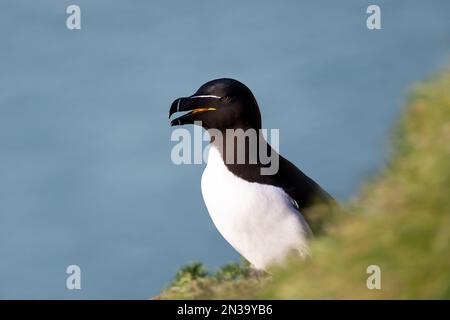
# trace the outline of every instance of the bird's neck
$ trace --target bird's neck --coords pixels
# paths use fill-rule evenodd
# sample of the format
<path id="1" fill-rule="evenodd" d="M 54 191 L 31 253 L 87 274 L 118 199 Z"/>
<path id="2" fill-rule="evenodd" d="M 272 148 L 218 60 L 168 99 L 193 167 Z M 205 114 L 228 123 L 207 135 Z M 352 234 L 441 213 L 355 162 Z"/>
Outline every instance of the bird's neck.
<path id="1" fill-rule="evenodd" d="M 249 129 L 246 130 L 242 129 L 233 129 L 231 130 L 208 130 L 211 138 L 210 142 L 211 146 L 217 149 L 220 153 L 224 162 L 227 166 L 244 165 L 255 165 L 257 166 L 261 164 L 261 152 L 266 152 L 266 154 L 272 152 L 272 149 L 265 139 L 261 130 Z"/>

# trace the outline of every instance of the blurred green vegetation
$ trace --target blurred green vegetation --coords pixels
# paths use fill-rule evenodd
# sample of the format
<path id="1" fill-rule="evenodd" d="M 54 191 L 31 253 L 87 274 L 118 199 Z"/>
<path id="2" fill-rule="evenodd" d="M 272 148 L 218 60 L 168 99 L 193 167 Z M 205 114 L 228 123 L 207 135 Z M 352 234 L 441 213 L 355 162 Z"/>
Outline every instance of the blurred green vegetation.
<path id="1" fill-rule="evenodd" d="M 245 263 L 226 265 L 213 274 L 207 272 L 201 264 L 195 264 L 182 268 L 177 274 L 173 282 L 159 297 L 166 299 L 186 298 L 191 299 L 249 298 L 302 299 L 450 299 L 450 72 L 447 71 L 415 87 L 407 102 L 402 116 L 393 133 L 393 150 L 391 158 L 382 171 L 362 188 L 357 199 L 343 206 L 326 227 L 324 233 L 311 242 L 312 258 L 303 261 L 291 260 L 285 266 L 274 269 L 271 277 L 254 275 Z M 381 269 L 381 290 L 369 290 L 365 284 L 369 275 L 365 272 L 369 265 L 378 265 Z"/>
<path id="2" fill-rule="evenodd" d="M 169 287 L 157 298 L 162 299 L 210 299 L 219 298 L 222 296 L 232 296 L 237 295 L 245 297 L 253 296 L 257 292 L 261 290 L 267 282 L 264 278 L 256 274 L 249 267 L 248 263 L 242 259 L 241 263 L 233 262 L 229 263 L 221 267 L 214 273 L 207 271 L 203 264 L 199 262 L 193 262 L 183 267 L 178 271 Z"/>

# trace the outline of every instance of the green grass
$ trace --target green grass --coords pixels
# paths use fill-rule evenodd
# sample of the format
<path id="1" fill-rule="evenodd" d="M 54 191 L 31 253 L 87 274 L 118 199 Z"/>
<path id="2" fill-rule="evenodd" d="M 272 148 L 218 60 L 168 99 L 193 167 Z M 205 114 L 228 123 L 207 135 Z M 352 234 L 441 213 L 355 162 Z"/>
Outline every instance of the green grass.
<path id="1" fill-rule="evenodd" d="M 160 296 L 164 299 L 186 298 L 191 299 L 249 298 L 286 299 L 450 299 L 450 72 L 446 72 L 417 86 L 406 103 L 402 117 L 394 131 L 393 144 L 393 153 L 390 160 L 379 174 L 363 187 L 357 199 L 343 206 L 340 213 L 331 219 L 324 232 L 311 243 L 312 257 L 304 261 L 292 260 L 281 268 L 274 269 L 272 277 L 257 277 L 249 271 L 245 264 L 228 265 L 215 273 L 209 273 L 198 264 L 193 268 L 184 268 L 178 273 L 173 282 Z M 368 290 L 366 284 L 368 265 L 378 265 L 381 269 L 381 290 Z"/>
<path id="2" fill-rule="evenodd" d="M 232 296 L 238 293 L 243 296 L 252 296 L 256 292 L 262 289 L 267 282 L 262 278 L 254 274 L 246 261 L 242 260 L 241 263 L 232 262 L 223 266 L 213 273 L 209 272 L 201 262 L 193 262 L 181 268 L 176 274 L 171 284 L 158 298 L 163 299 L 207 299 L 216 298 L 220 296 Z"/>

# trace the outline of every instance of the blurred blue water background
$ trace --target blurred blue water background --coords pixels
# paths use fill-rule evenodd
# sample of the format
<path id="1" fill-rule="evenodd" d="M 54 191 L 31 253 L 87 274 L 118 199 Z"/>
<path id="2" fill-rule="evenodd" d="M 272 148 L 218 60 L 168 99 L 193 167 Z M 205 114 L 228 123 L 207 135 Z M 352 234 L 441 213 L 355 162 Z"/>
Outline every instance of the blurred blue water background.
<path id="1" fill-rule="evenodd" d="M 259 102 L 265 128 L 280 128 L 281 152 L 341 200 L 352 198 L 365 178 L 381 167 L 389 152 L 388 143 L 390 129 L 397 118 L 408 89 L 412 83 L 445 65 L 450 54 L 450 1 L 206 1 L 51 1 L 16 1 L 1 1 L 0 30 L 0 298 L 49 298 L 78 299 L 107 298 L 144 299 L 157 294 L 181 265 L 193 260 L 204 261 L 211 269 L 239 257 L 216 231 L 203 204 L 200 191 L 202 165 L 174 166 L 170 160 L 171 143 L 167 115 L 170 104 L 176 97 L 192 94 L 203 82 L 220 77 L 234 77 L 251 87 Z M 383 30 L 370 32 L 366 27 L 366 9 L 371 2 L 381 5 Z M 82 12 L 82 31 L 66 30 L 66 7 L 73 3 L 80 5 Z M 66 266 L 78 264 L 82 271 L 82 290 L 68 291 L 65 286 Z"/>

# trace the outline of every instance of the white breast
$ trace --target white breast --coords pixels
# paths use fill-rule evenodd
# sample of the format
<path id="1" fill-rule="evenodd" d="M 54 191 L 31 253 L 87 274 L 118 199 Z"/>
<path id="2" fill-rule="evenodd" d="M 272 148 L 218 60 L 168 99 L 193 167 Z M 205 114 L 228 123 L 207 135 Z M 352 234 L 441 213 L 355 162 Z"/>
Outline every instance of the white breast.
<path id="1" fill-rule="evenodd" d="M 249 182 L 234 175 L 225 165 L 217 148 L 211 147 L 208 158 L 208 163 L 202 176 L 202 194 L 210 215 L 215 225 L 224 238 L 243 256 L 258 269 L 265 269 L 267 265 L 276 262 L 281 262 L 289 251 L 296 251 L 303 257 L 308 254 L 307 238 L 311 233 L 310 228 L 302 216 L 294 206 L 294 201 L 280 188 L 268 185 Z"/>

